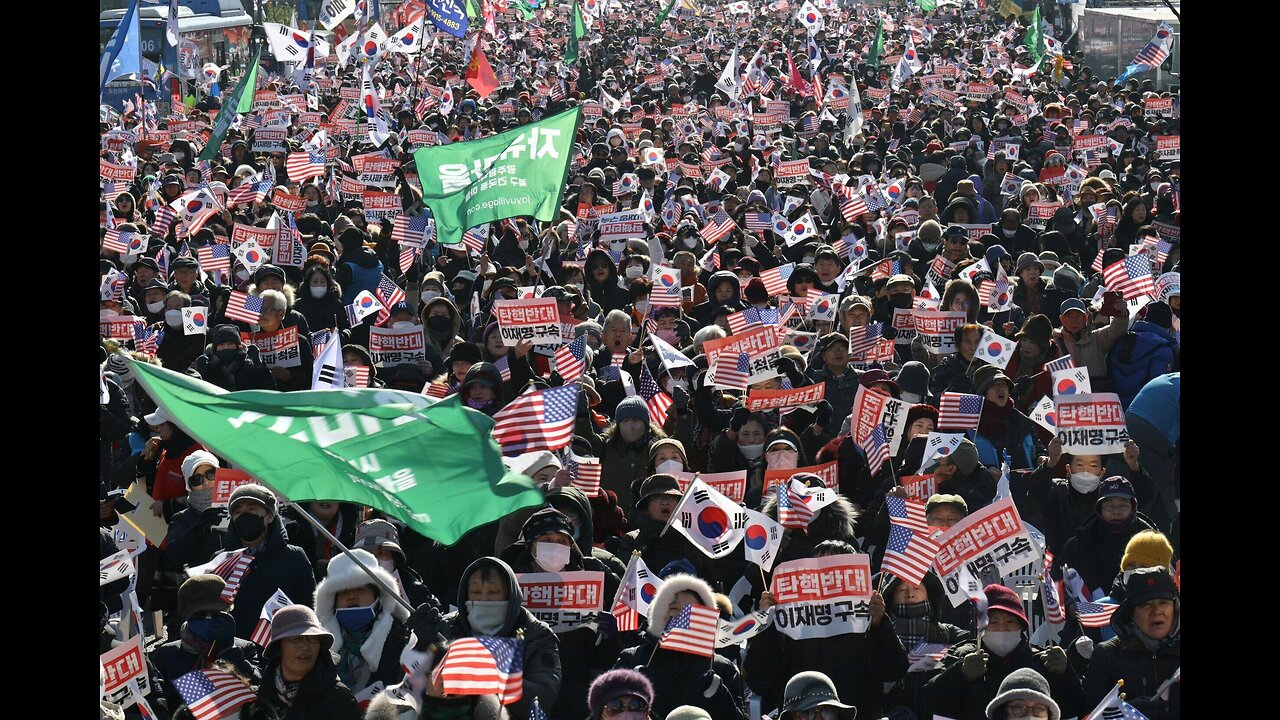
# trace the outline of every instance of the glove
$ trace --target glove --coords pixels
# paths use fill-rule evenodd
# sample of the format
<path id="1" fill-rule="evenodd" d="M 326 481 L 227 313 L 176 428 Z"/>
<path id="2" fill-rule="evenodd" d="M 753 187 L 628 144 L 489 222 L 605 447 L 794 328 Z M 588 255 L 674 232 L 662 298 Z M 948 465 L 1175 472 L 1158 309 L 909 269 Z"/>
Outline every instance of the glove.
<path id="1" fill-rule="evenodd" d="M 795 371 L 794 361 L 790 358 L 786 356 L 781 356 L 777 362 L 776 366 L 777 370 L 785 375 L 789 375 Z"/>
<path id="2" fill-rule="evenodd" d="M 1059 646 L 1053 646 L 1039 654 L 1039 656 L 1045 667 L 1049 672 L 1058 675 L 1064 674 L 1068 666 L 1068 661 L 1064 650 Z"/>
<path id="3" fill-rule="evenodd" d="M 577 418 L 590 418 L 590 407 L 586 392 L 579 392 L 577 402 Z"/>
<path id="4" fill-rule="evenodd" d="M 733 411 L 732 418 L 730 423 L 730 427 L 735 433 L 740 430 L 745 423 L 749 418 L 751 413 L 743 406 L 738 406 Z"/>
<path id="5" fill-rule="evenodd" d="M 611 612 L 606 612 L 602 611 L 597 616 L 597 633 L 600 640 L 606 640 L 617 634 L 618 630 L 617 619 Z"/>
<path id="6" fill-rule="evenodd" d="M 687 409 L 689 401 L 689 393 L 681 386 L 673 387 L 672 396 L 677 411 L 683 411 Z"/>
<path id="7" fill-rule="evenodd" d="M 985 651 L 976 651 L 968 654 L 963 658 L 961 672 L 964 678 L 971 681 L 976 680 L 985 673 L 988 665 L 988 659 Z"/>
<path id="8" fill-rule="evenodd" d="M 211 526 L 219 523 L 226 512 L 226 508 L 219 508 L 211 507 L 200 513 L 200 523 L 204 526 Z"/>
<path id="9" fill-rule="evenodd" d="M 1080 636 L 1074 643 L 1074 647 L 1077 653 L 1083 658 L 1087 660 L 1091 658 L 1094 650 L 1094 642 L 1089 636 Z"/>
<path id="10" fill-rule="evenodd" d="M 710 699 L 723 689 L 723 685 L 720 677 L 713 670 L 709 670 L 700 677 L 700 687 L 704 698 Z"/>
<path id="11" fill-rule="evenodd" d="M 813 424 L 821 427 L 825 427 L 831 422 L 834 413 L 833 408 L 830 402 L 824 399 L 820 401 L 816 404 L 816 409 Z"/>
<path id="12" fill-rule="evenodd" d="M 433 645 L 443 647 L 447 642 L 440 630 L 443 619 L 439 606 L 433 598 L 419 605 L 409 618 L 408 627 L 418 638 L 417 650 L 424 650 Z"/>

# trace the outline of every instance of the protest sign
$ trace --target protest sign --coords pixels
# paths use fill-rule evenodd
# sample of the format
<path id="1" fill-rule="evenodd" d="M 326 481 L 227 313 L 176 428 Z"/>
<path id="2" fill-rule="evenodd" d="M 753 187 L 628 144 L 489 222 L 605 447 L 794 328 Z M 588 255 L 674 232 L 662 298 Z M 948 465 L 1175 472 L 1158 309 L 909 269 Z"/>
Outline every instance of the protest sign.
<path id="1" fill-rule="evenodd" d="M 885 404 L 893 398 L 888 394 L 859 385 L 857 389 L 851 415 L 851 436 L 855 443 L 861 445 L 867 441 L 883 414 Z"/>
<path id="2" fill-rule="evenodd" d="M 1173 136 L 1156 136 L 1156 159 L 1160 161 L 1180 161 L 1180 136 L 1177 135 Z"/>
<path id="3" fill-rule="evenodd" d="M 946 355 L 955 352 L 954 330 L 966 322 L 966 313 L 962 311 L 936 311 L 916 309 L 912 311 L 915 330 L 926 350 L 934 355 Z"/>
<path id="4" fill-rule="evenodd" d="M 396 171 L 400 166 L 399 160 L 375 154 L 353 156 L 352 164 L 358 174 L 358 181 L 367 186 L 394 188 L 396 184 Z"/>
<path id="5" fill-rule="evenodd" d="M 727 497 L 734 502 L 741 503 L 745 495 L 746 483 L 746 470 L 740 470 L 718 473 L 692 473 L 679 471 L 671 474 L 676 478 L 682 492 L 686 491 L 688 487 L 696 477 L 718 492 Z"/>
<path id="6" fill-rule="evenodd" d="M 906 429 L 906 418 L 912 404 L 904 400 L 893 398 L 883 402 L 879 423 L 885 428 L 886 438 L 889 444 L 890 455 L 896 456 L 902 444 Z"/>
<path id="7" fill-rule="evenodd" d="M 215 478 L 213 482 L 213 498 L 211 507 L 226 507 L 233 491 L 238 487 L 245 484 L 255 483 L 256 481 L 244 471 L 230 468 L 216 468 L 215 473 Z"/>
<path id="8" fill-rule="evenodd" d="M 369 348 L 375 365 L 379 367 L 392 366 L 404 363 L 426 363 L 425 341 L 422 327 L 416 326 L 402 330 L 374 327 L 370 329 Z"/>
<path id="9" fill-rule="evenodd" d="M 870 556 L 856 552 L 809 559 L 795 560 L 783 563 L 774 568 L 770 591 L 777 605 L 772 608 L 774 625 L 779 632 L 793 639 L 825 638 L 845 634 L 866 632 L 870 624 L 869 604 L 873 588 L 871 583 Z"/>
<path id="10" fill-rule="evenodd" d="M 1062 452 L 1074 454 L 1123 454 L 1125 443 L 1130 439 L 1125 424 L 1125 415 L 1117 394 L 1111 393 L 1087 393 L 1061 396 L 1056 399 L 1056 423 L 1058 440 L 1062 443 Z"/>
<path id="11" fill-rule="evenodd" d="M 597 571 L 569 571 L 557 573 L 518 573 L 516 577 L 523 599 L 523 607 L 550 627 L 554 633 L 563 633 L 583 627 L 595 628 L 598 616 L 603 607 L 604 583 L 604 573 Z"/>
<path id="12" fill-rule="evenodd" d="M 254 131 L 253 151 L 266 153 L 275 152 L 282 153 L 287 152 L 287 144 L 288 128 L 284 126 L 273 126 L 271 127 L 261 127 Z"/>
<path id="13" fill-rule="evenodd" d="M 275 333 L 241 333 L 241 338 L 244 343 L 256 345 L 259 349 L 262 364 L 273 367 L 299 367 L 301 363 L 301 355 L 298 336 L 298 330 L 296 326 L 283 328 Z"/>
<path id="14" fill-rule="evenodd" d="M 105 691 L 104 699 L 126 708 L 135 702 L 128 686 L 130 681 L 136 681 L 144 696 L 149 690 L 149 681 L 146 658 L 142 642 L 142 636 L 138 634 L 114 648 L 101 655 L 100 662 L 106 673 Z"/>
<path id="15" fill-rule="evenodd" d="M 796 185 L 808 178 L 810 166 L 807 158 L 793 161 L 784 161 L 774 168 L 777 188 L 784 188 Z"/>
<path id="16" fill-rule="evenodd" d="M 308 204 L 304 196 L 289 194 L 283 187 L 278 187 L 274 189 L 270 198 L 270 202 L 282 211 L 295 213 L 304 210 Z"/>
<path id="17" fill-rule="evenodd" d="M 916 331 L 913 312 L 917 312 L 911 308 L 894 308 L 892 326 L 897 333 L 894 343 L 896 345 L 909 345 L 915 339 Z"/>
<path id="18" fill-rule="evenodd" d="M 825 397 L 826 383 L 819 383 L 800 388 L 788 390 L 772 390 L 754 389 L 750 390 L 747 401 L 747 409 L 752 412 L 763 410 L 773 410 L 798 407 L 806 405 L 814 405 Z"/>
<path id="19" fill-rule="evenodd" d="M 365 189 L 362 194 L 362 206 L 367 222 L 376 223 L 383 219 L 392 219 L 401 213 L 402 205 L 400 197 L 397 193 L 374 191 Z"/>
<path id="20" fill-rule="evenodd" d="M 100 317 L 100 334 L 103 338 L 121 340 L 134 340 L 134 325 L 145 325 L 145 320 L 139 317 L 126 315 Z"/>
<path id="21" fill-rule="evenodd" d="M 905 476 L 900 479 L 899 484 L 906 489 L 908 498 L 925 502 L 928 498 L 937 493 L 937 480 L 935 474 L 927 474 L 923 475 L 917 475 Z"/>
<path id="22" fill-rule="evenodd" d="M 939 548 L 933 566 L 954 606 L 967 599 L 961 580 L 961 571 L 967 570 L 974 578 L 982 577 L 988 567 L 994 566 L 1001 575 L 1040 559 L 1041 552 L 1025 527 L 1011 498 L 1006 497 L 974 512 L 946 532 L 938 540 Z"/>
<path id="23" fill-rule="evenodd" d="M 824 464 L 794 468 L 766 469 L 763 484 L 766 492 L 770 492 L 777 483 L 786 482 L 798 474 L 807 473 L 816 475 L 823 480 L 826 488 L 837 488 L 839 484 L 839 474 L 836 460 Z"/>
<path id="24" fill-rule="evenodd" d="M 740 353 L 748 353 L 750 374 L 746 383 L 753 384 L 775 377 L 779 374 L 776 369 L 777 363 L 781 356 L 777 331 L 774 326 L 762 325 L 750 328 L 744 332 L 723 338 L 706 341 L 702 346 L 709 365 L 714 366 L 722 354 L 728 353 L 730 358 L 734 358 Z M 715 378 L 708 378 L 709 382 L 716 384 Z"/>
<path id="25" fill-rule="evenodd" d="M 558 312 L 555 297 L 533 299 L 499 300 L 492 305 L 504 346 L 512 347 L 524 341 L 531 342 L 535 345 L 561 345 L 561 337 Z"/>
<path id="26" fill-rule="evenodd" d="M 646 234 L 644 227 L 646 219 L 644 211 L 638 209 L 600 215 L 599 222 L 600 242 L 610 242 L 635 238 L 644 238 Z"/>

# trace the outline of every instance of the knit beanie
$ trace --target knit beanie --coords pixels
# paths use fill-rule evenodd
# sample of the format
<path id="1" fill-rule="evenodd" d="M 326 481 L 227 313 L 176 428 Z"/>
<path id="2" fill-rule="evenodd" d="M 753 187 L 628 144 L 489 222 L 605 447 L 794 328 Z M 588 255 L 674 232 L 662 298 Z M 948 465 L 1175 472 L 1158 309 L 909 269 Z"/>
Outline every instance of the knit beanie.
<path id="1" fill-rule="evenodd" d="M 1158 531 L 1152 530 L 1144 530 L 1130 538 L 1121 561 L 1121 571 L 1127 571 L 1142 568 L 1158 568 L 1171 569 L 1173 549 L 1167 537 Z"/>
<path id="2" fill-rule="evenodd" d="M 998 693 L 985 709 L 988 720 L 1006 716 L 997 712 L 1008 703 L 1016 700 L 1033 701 L 1049 706 L 1050 720 L 1061 720 L 1061 711 L 1057 703 L 1051 698 L 1049 682 L 1042 675 L 1028 668 L 1022 668 L 1012 672 L 1001 682 Z"/>
<path id="3" fill-rule="evenodd" d="M 650 418 L 648 408 L 643 399 L 637 395 L 626 398 L 618 404 L 614 415 L 615 419 L 618 423 L 626 419 L 639 419 L 649 424 Z"/>

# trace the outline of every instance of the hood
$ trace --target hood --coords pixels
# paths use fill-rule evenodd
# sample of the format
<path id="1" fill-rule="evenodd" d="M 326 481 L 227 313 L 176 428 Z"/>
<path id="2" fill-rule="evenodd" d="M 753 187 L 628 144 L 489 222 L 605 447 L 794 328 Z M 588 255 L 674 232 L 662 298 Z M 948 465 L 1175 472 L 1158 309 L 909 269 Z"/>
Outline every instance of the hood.
<path id="1" fill-rule="evenodd" d="M 450 320 L 450 337 L 457 337 L 461 322 L 461 318 L 458 310 L 455 304 L 450 300 L 443 296 L 430 299 L 418 314 L 423 325 L 424 331 L 429 334 L 433 331 L 426 327 L 426 320 L 430 311 L 434 306 L 442 304 L 446 307 L 449 312 Z"/>
<path id="2" fill-rule="evenodd" d="M 978 174 L 971 174 L 968 178 L 973 184 L 977 194 L 975 198 L 982 197 L 984 190 L 983 180 Z"/>
<path id="3" fill-rule="evenodd" d="M 370 576 L 345 554 L 339 554 L 329 561 L 327 577 L 316 587 L 315 606 L 317 616 L 323 627 L 334 636 L 333 652 L 340 652 L 344 642 L 342 627 L 336 619 L 335 596 L 343 591 L 372 584 Z M 382 655 L 383 647 L 395 620 L 408 621 L 409 613 L 388 591 L 380 588 L 378 592 L 381 602 L 381 608 L 372 626 L 370 634 L 360 649 L 360 654 L 371 667 L 377 667 Z M 375 576 L 389 587 L 397 587 L 395 578 L 377 564 L 377 559 L 366 550 L 355 549 L 350 551 L 370 568 Z"/>
<path id="4" fill-rule="evenodd" d="M 733 294 L 730 300 L 740 298 L 740 281 L 737 275 L 730 271 L 722 270 L 714 273 L 710 276 L 706 285 L 708 300 L 714 301 L 714 293 L 717 286 L 724 282 L 729 282 L 733 287 Z"/>
<path id="5" fill-rule="evenodd" d="M 939 618 L 940 612 L 952 606 L 947 598 L 943 585 L 935 573 L 931 571 L 925 574 L 922 583 L 926 590 L 928 598 L 934 610 L 934 614 L 930 619 L 936 622 Z M 893 605 L 892 599 L 897 586 L 904 580 L 890 572 L 883 572 L 877 584 L 883 584 L 882 595 L 889 606 Z"/>
<path id="6" fill-rule="evenodd" d="M 939 215 L 940 220 L 945 224 L 953 222 L 952 218 L 957 208 L 964 207 L 969 210 L 971 218 L 971 222 L 977 222 L 977 204 L 968 198 L 962 196 L 950 201 L 946 207 Z"/>
<path id="7" fill-rule="evenodd" d="M 552 490 L 546 493 L 547 502 L 553 507 L 562 511 L 568 510 L 578 515 L 583 521 L 576 544 L 583 556 L 591 556 L 594 533 L 594 526 L 592 509 L 589 500 L 582 491 L 574 487 L 564 487 Z"/>
<path id="8" fill-rule="evenodd" d="M 696 576 L 679 573 L 665 578 L 663 586 L 658 590 L 650 604 L 650 613 L 648 631 L 654 638 L 660 638 L 668 620 L 668 607 L 679 592 L 691 591 L 704 601 L 701 605 L 718 610 L 715 601 L 714 592 L 707 582 Z"/>
<path id="9" fill-rule="evenodd" d="M 583 264 L 584 283 L 594 291 L 617 284 L 618 274 L 617 266 L 606 251 L 598 248 L 589 252 Z M 597 284 L 594 280 L 592 269 L 595 263 L 605 262 L 609 269 L 609 275 L 607 281 L 602 284 Z"/>
<path id="10" fill-rule="evenodd" d="M 1134 322 L 1130 329 L 1130 331 L 1140 336 L 1145 335 L 1149 335 L 1156 336 L 1152 339 L 1158 342 L 1175 340 L 1172 332 L 1150 322 L 1143 320 L 1139 320 Z"/>
<path id="11" fill-rule="evenodd" d="M 497 569 L 507 580 L 509 602 L 506 622 L 501 632 L 504 637 L 512 633 L 523 609 L 521 592 L 513 570 L 506 562 L 495 557 L 489 556 L 477 559 L 466 568 L 459 581 L 457 601 L 459 624 L 467 637 L 474 634 L 467 618 L 468 583 L 472 574 L 481 568 L 490 567 Z"/>
<path id="12" fill-rule="evenodd" d="M 837 494 L 835 502 L 821 509 L 813 517 L 808 528 L 808 537 L 814 545 L 826 540 L 842 540 L 857 547 L 856 528 L 860 513 L 846 497 Z M 777 492 L 771 492 L 766 495 L 761 509 L 763 513 L 772 519 L 777 520 Z"/>
<path id="13" fill-rule="evenodd" d="M 344 255 L 340 260 L 342 262 L 351 262 L 363 268 L 375 268 L 379 266 L 380 262 L 375 252 L 366 246 L 362 246 Z"/>

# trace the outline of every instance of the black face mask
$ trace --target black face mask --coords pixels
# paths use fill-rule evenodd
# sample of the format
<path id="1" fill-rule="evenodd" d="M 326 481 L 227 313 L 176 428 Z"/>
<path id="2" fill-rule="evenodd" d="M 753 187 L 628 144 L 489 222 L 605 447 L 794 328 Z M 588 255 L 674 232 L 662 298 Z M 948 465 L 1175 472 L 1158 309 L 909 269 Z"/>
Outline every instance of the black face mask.
<path id="1" fill-rule="evenodd" d="M 266 523 L 265 519 L 257 515 L 246 512 L 233 520 L 232 525 L 238 537 L 243 541 L 247 542 L 256 540 L 263 535 L 266 529 Z"/>
<path id="2" fill-rule="evenodd" d="M 912 307 L 913 301 L 913 297 L 909 294 L 904 294 L 901 293 L 897 294 L 889 295 L 889 301 L 894 308 L 905 309 Z"/>
<path id="3" fill-rule="evenodd" d="M 755 184 L 757 189 L 764 191 L 769 189 L 772 183 L 768 181 L 761 181 L 757 180 Z"/>
<path id="4" fill-rule="evenodd" d="M 449 316 L 435 316 L 427 319 L 426 323 L 427 327 L 433 331 L 440 332 L 450 329 L 451 323 Z"/>
<path id="5" fill-rule="evenodd" d="M 244 358 L 244 351 L 238 349 L 216 350 L 215 355 L 224 365 L 228 365 Z"/>

